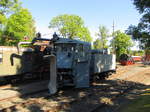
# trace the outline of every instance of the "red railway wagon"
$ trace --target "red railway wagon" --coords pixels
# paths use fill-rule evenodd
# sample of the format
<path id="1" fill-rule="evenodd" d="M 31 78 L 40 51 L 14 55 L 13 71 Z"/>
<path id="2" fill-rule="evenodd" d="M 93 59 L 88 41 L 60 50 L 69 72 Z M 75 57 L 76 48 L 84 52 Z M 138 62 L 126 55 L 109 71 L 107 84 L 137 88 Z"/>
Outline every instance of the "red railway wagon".
<path id="1" fill-rule="evenodd" d="M 142 61 L 142 57 L 140 56 L 132 56 L 132 57 L 134 61 L 134 62 L 138 62 Z"/>
<path id="2" fill-rule="evenodd" d="M 134 61 L 129 60 L 127 61 L 120 61 L 121 65 L 133 65 L 134 63 Z"/>
<path id="3" fill-rule="evenodd" d="M 120 57 L 120 61 L 121 65 L 130 65 L 134 64 L 134 61 L 132 57 L 127 54 L 122 54 Z"/>

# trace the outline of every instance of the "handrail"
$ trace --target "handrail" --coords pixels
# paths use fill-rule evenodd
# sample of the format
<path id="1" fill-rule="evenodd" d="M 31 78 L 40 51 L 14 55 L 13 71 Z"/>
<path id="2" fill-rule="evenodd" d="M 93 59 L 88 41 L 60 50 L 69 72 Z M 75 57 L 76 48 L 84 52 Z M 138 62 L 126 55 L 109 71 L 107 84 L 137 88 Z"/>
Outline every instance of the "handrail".
<path id="1" fill-rule="evenodd" d="M 32 43 L 30 42 L 19 42 L 17 46 L 18 54 L 20 54 L 20 45 L 28 45 Z"/>

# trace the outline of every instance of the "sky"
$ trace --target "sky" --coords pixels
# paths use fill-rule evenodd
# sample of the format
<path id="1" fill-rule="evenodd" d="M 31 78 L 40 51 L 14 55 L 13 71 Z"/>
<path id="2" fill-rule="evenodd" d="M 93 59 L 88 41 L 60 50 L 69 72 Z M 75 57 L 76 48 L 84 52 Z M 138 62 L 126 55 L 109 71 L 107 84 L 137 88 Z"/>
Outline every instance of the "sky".
<path id="1" fill-rule="evenodd" d="M 61 14 L 75 14 L 81 17 L 84 21 L 85 22 L 85 26 L 88 27 L 94 40 L 96 39 L 95 35 L 98 29 L 99 25 L 103 25 L 107 27 L 108 28 L 110 33 L 112 32 L 112 28 L 113 22 L 114 20 L 115 26 L 115 30 L 119 30 L 124 31 L 127 29 L 130 24 L 136 25 L 139 22 L 140 16 L 134 5 L 132 4 L 132 0 L 20 0 L 22 1 L 22 5 L 24 8 L 28 8 L 30 12 L 31 12 L 36 23 L 37 31 L 37 32 L 41 32 L 43 34 L 51 34 L 54 32 L 53 30 L 48 28 L 50 22 L 52 18 Z"/>

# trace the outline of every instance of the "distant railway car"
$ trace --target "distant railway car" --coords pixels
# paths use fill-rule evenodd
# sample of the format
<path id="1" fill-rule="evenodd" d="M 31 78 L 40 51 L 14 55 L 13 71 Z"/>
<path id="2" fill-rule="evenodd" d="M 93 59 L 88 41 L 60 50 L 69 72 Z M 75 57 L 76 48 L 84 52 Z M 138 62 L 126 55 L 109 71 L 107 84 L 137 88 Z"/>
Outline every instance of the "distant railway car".
<path id="1" fill-rule="evenodd" d="M 132 56 L 132 57 L 134 61 L 134 62 L 138 62 L 142 61 L 142 57 L 140 56 Z"/>
<path id="2" fill-rule="evenodd" d="M 120 61 L 121 65 L 133 65 L 135 63 L 133 58 L 130 56 L 126 54 L 122 54 L 120 57 Z"/>
<path id="3" fill-rule="evenodd" d="M 91 49 L 91 45 L 90 43 L 78 40 L 74 40 L 66 38 L 61 38 L 59 37 L 55 34 L 52 39 L 34 38 L 32 42 L 31 43 L 27 43 L 30 47 L 24 50 L 23 52 L 19 53 L 20 52 L 20 48 L 19 46 L 22 44 L 27 44 L 24 42 L 22 42 L 18 44 L 18 52 L 16 50 L 12 52 L 8 52 L 10 53 L 6 59 L 2 59 L 3 61 L 0 66 L 0 69 L 3 69 L 3 72 L 1 72 L 1 75 L 21 74 L 21 73 L 25 74 L 21 78 L 25 78 L 27 73 L 28 75 L 30 72 L 33 76 L 31 77 L 45 76 L 44 72 L 47 72 L 49 77 L 48 77 L 50 81 L 48 87 L 51 94 L 55 93 L 59 87 L 70 85 L 74 86 L 77 88 L 88 87 L 90 86 L 90 82 L 93 81 L 94 77 L 106 77 L 116 70 L 116 59 L 115 55 L 110 54 L 105 50 L 93 50 Z M 5 52 L 3 52 L 3 55 L 5 55 Z M 8 63 L 3 63 L 6 61 Z M 11 64 L 15 66 L 10 66 Z M 12 67 L 14 69 L 11 71 Z M 0 56 L 0 57 L 4 57 L 5 56 Z M 36 76 L 33 75 L 36 74 Z"/>

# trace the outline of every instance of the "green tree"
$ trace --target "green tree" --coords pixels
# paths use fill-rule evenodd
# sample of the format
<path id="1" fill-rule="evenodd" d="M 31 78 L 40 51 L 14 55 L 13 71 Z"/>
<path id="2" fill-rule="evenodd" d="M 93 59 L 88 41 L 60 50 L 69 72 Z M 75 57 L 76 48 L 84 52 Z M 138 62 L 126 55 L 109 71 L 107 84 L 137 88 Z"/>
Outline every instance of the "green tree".
<path id="1" fill-rule="evenodd" d="M 12 12 L 18 10 L 18 8 L 19 8 L 21 3 L 17 0 L 1 0 L 0 3 L 0 14 L 4 14 Z"/>
<path id="2" fill-rule="evenodd" d="M 131 54 L 129 55 L 138 56 L 143 56 L 144 55 L 144 51 L 142 50 L 132 50 Z"/>
<path id="3" fill-rule="evenodd" d="M 101 40 L 98 38 L 93 42 L 93 45 L 94 49 L 99 49 L 103 48 L 103 44 Z"/>
<path id="4" fill-rule="evenodd" d="M 150 0 L 133 0 L 133 4 L 137 7 L 136 8 L 142 16 L 138 25 L 137 26 L 133 25 L 130 25 L 127 31 L 126 32 L 127 34 L 132 35 L 133 39 L 139 40 L 140 42 L 140 46 L 141 48 L 146 50 L 150 49 Z"/>
<path id="5" fill-rule="evenodd" d="M 89 29 L 86 27 L 82 27 L 81 29 L 80 27 L 80 32 L 79 30 L 76 36 L 81 38 L 80 39 L 80 40 L 88 42 L 91 42 L 92 41 L 92 37 L 91 37 Z"/>
<path id="6" fill-rule="evenodd" d="M 92 39 L 90 35 L 90 33 L 87 27 L 84 26 L 84 22 L 81 17 L 80 17 L 76 15 L 72 15 L 64 14 L 65 15 L 60 15 L 53 18 L 50 22 L 49 28 L 56 28 L 60 33 L 63 37 L 73 39 L 75 37 L 79 37 L 80 39 L 81 40 L 89 42 L 93 41 L 92 40 Z"/>
<path id="7" fill-rule="evenodd" d="M 0 25 L 3 25 L 6 21 L 6 17 L 7 19 L 8 14 L 12 13 L 20 9 L 21 7 L 21 3 L 17 0 L 1 0 L 0 3 Z M 1 30 L 1 26 L 0 28 Z"/>
<path id="8" fill-rule="evenodd" d="M 105 26 L 100 25 L 99 28 L 99 30 L 97 34 L 98 38 L 98 40 L 97 38 L 95 42 L 94 43 L 94 48 L 99 49 L 108 48 L 107 42 L 107 40 L 108 42 L 107 37 L 109 37 L 108 30 Z"/>
<path id="9" fill-rule="evenodd" d="M 7 21 L 7 24 L 4 30 L 4 33 L 1 40 L 1 44 L 4 45 L 2 44 L 7 45 L 16 45 L 18 42 L 23 40 L 24 38 L 24 36 L 26 36 L 30 38 L 31 39 L 35 34 L 35 32 L 34 21 L 30 12 L 26 9 L 23 8 L 21 9 L 10 16 Z"/>
<path id="10" fill-rule="evenodd" d="M 3 29 L 5 24 L 7 20 L 5 16 L 1 14 L 0 15 L 0 37 L 1 37 L 2 36 L 3 32 Z M 1 38 L 0 39 L 1 42 Z"/>
<path id="11" fill-rule="evenodd" d="M 0 0 L 0 37 L 2 36 L 3 32 L 3 30 L 5 26 L 7 20 L 7 16 L 9 13 L 13 13 L 15 10 L 14 9 L 18 10 L 17 9 L 18 6 L 19 8 L 19 4 L 18 0 Z M 0 39 L 1 42 L 1 38 Z"/>
<path id="12" fill-rule="evenodd" d="M 6 22 L 6 18 L 5 15 L 0 14 L 0 25 L 4 24 Z"/>
<path id="13" fill-rule="evenodd" d="M 119 31 L 116 31 L 114 35 L 115 38 L 112 40 L 111 44 L 114 44 L 115 46 L 115 50 L 117 58 L 118 60 L 120 56 L 120 55 L 126 53 L 128 53 L 130 49 L 130 47 L 134 46 L 133 45 L 132 41 L 130 37 L 131 36 L 126 35 L 126 34 Z"/>

